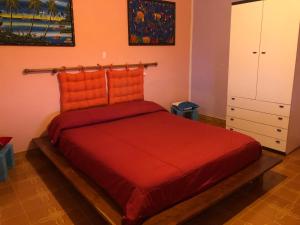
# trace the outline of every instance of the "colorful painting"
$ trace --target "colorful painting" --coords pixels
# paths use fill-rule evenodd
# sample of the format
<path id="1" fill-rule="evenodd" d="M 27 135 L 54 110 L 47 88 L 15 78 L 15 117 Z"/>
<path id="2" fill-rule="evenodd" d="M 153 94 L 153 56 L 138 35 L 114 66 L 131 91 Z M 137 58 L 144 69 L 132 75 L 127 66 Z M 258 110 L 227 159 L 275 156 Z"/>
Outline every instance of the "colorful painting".
<path id="1" fill-rule="evenodd" d="M 175 2 L 160 1 L 146 0 L 128 0 L 128 19 L 129 41 L 129 45 L 175 45 L 175 18 L 176 6 Z"/>
<path id="2" fill-rule="evenodd" d="M 0 45 L 24 45 L 47 46 L 75 46 L 74 30 L 73 25 L 73 19 L 72 0 L 0 0 Z"/>

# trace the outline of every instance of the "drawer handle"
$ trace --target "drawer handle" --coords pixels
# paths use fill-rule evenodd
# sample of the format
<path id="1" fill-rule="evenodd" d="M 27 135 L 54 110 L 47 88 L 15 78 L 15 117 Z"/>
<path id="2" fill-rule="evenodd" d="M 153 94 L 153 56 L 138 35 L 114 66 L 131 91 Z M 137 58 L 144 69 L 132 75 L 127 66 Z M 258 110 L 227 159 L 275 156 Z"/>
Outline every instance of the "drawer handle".
<path id="1" fill-rule="evenodd" d="M 234 131 L 234 129 L 232 128 L 230 128 L 230 131 Z"/>
<path id="2" fill-rule="evenodd" d="M 234 111 L 236 109 L 232 108 L 231 107 L 231 111 Z"/>
<path id="3" fill-rule="evenodd" d="M 278 140 L 275 142 L 278 144 L 282 143 Z"/>
<path id="4" fill-rule="evenodd" d="M 277 132 L 282 132 L 282 130 L 281 129 L 277 129 Z"/>
<path id="5" fill-rule="evenodd" d="M 266 54 L 266 52 L 264 51 L 260 52 L 263 54 Z"/>
<path id="6" fill-rule="evenodd" d="M 283 118 L 282 117 L 278 117 L 278 120 L 283 120 Z"/>
<path id="7" fill-rule="evenodd" d="M 282 105 L 278 106 L 281 108 L 284 108 L 284 106 Z"/>
<path id="8" fill-rule="evenodd" d="M 234 121 L 234 119 L 232 118 L 229 120 Z"/>
<path id="9" fill-rule="evenodd" d="M 254 54 L 257 54 L 257 52 L 255 51 L 251 52 Z"/>
<path id="10" fill-rule="evenodd" d="M 235 100 L 235 98 L 232 98 L 232 100 Z"/>

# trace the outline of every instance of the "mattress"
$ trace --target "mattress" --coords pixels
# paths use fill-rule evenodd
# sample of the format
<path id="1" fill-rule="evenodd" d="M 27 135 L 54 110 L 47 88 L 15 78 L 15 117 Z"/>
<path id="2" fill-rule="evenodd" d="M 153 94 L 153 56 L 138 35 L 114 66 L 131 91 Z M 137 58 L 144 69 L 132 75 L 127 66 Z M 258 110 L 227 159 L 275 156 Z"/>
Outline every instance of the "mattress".
<path id="1" fill-rule="evenodd" d="M 253 139 L 245 135 L 217 127 L 175 116 L 171 114 L 155 103 L 143 101 L 137 101 L 101 107 L 67 112 L 60 115 L 52 121 L 49 127 L 49 135 L 53 142 L 70 162 L 75 167 L 83 172 L 105 190 L 123 210 L 123 225 L 136 225 L 141 223 L 146 219 L 164 210 L 205 190 L 225 178 L 237 172 L 259 158 L 261 154 L 261 145 Z"/>

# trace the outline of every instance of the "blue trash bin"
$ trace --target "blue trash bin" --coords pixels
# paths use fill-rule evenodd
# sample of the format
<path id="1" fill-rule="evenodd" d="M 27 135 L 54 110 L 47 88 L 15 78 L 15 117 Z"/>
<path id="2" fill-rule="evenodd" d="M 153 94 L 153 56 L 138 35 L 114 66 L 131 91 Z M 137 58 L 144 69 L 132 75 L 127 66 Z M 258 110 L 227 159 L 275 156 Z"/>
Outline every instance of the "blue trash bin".
<path id="1" fill-rule="evenodd" d="M 6 144 L 0 151 L 0 181 L 4 181 L 7 179 L 8 175 L 8 169 L 12 168 L 13 167 L 15 163 L 14 160 L 14 156 L 13 145 L 11 144 Z"/>
<path id="2" fill-rule="evenodd" d="M 175 106 L 171 106 L 171 113 L 175 115 L 182 116 L 182 117 L 197 121 L 199 120 L 198 108 L 193 109 L 189 110 L 181 110 Z"/>

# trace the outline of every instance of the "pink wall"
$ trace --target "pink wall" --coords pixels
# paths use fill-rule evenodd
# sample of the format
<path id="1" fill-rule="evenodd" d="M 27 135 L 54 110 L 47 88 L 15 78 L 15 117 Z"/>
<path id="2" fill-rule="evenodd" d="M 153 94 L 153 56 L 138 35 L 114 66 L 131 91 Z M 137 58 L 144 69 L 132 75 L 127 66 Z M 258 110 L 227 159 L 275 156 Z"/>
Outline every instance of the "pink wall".
<path id="1" fill-rule="evenodd" d="M 225 0 L 194 0 L 194 20 L 192 58 L 192 72 L 191 99 L 200 105 L 200 113 L 202 114 L 224 119 L 226 116 L 226 107 L 228 72 L 230 32 L 231 1 Z"/>
<path id="2" fill-rule="evenodd" d="M 9 135 L 13 136 L 16 151 L 22 151 L 27 149 L 31 139 L 40 135 L 45 129 L 51 118 L 59 112 L 59 94 L 56 76 L 42 75 L 22 76 L 22 70 L 29 67 L 33 68 L 59 66 L 85 65 L 119 63 L 151 62 L 155 61 L 159 62 L 159 68 L 148 68 L 145 80 L 145 96 L 147 100 L 153 100 L 167 107 L 174 101 L 188 99 L 188 86 L 191 12 L 191 0 L 177 0 L 176 46 L 157 47 L 129 47 L 127 35 L 127 1 L 113 0 L 73 0 L 75 29 L 76 35 L 76 48 L 52 47 L 22 47 L 0 46 L 1 57 L 0 62 L 0 135 Z M 101 51 L 107 51 L 107 57 L 104 61 L 101 57 Z"/>

